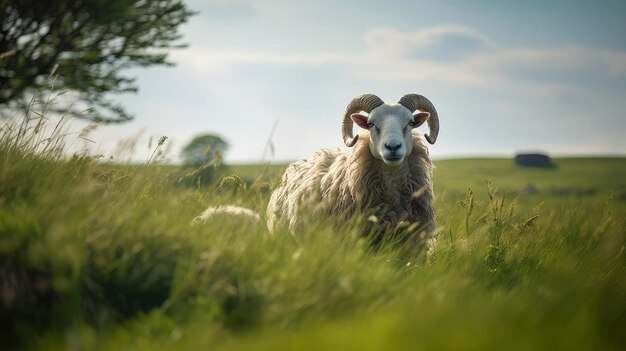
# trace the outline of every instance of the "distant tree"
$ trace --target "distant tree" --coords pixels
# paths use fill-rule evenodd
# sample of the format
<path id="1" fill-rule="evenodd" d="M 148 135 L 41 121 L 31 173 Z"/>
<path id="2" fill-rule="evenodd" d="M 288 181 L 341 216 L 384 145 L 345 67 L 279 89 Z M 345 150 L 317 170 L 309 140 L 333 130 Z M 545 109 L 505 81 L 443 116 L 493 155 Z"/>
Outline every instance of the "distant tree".
<path id="1" fill-rule="evenodd" d="M 185 164 L 195 166 L 201 166 L 218 162 L 220 162 L 223 155 L 228 148 L 228 143 L 218 136 L 210 134 L 204 134 L 196 137 L 182 149 L 181 155 Z"/>
<path id="2" fill-rule="evenodd" d="M 71 92 L 68 96 L 84 105 L 68 112 L 77 116 L 101 122 L 120 122 L 132 119 L 122 106 L 106 98 L 106 93 L 136 92 L 138 87 L 134 84 L 135 78 L 120 75 L 121 70 L 134 67 L 146 67 L 156 65 L 172 65 L 166 59 L 166 49 L 184 47 L 178 41 L 181 37 L 177 30 L 193 13 L 179 0 L 0 0 L 0 107 L 23 107 L 28 104 L 27 92 L 45 85 L 49 74 L 56 69 L 58 76 L 55 82 L 55 88 Z M 78 112 L 87 106 L 91 108 L 91 112 L 84 114 Z"/>
<path id="3" fill-rule="evenodd" d="M 181 156 L 185 165 L 195 167 L 193 171 L 185 175 L 181 180 L 185 184 L 191 185 L 206 184 L 212 181 L 216 173 L 216 169 L 221 165 L 221 161 L 224 154 L 228 148 L 228 143 L 219 136 L 210 134 L 204 134 L 196 137 L 184 147 L 181 152 Z"/>

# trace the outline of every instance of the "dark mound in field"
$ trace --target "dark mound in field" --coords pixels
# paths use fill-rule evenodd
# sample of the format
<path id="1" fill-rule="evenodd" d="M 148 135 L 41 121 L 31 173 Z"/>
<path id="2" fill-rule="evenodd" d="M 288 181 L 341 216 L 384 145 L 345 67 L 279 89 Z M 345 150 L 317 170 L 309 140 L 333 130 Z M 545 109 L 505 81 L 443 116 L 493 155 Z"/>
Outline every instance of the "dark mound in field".
<path id="1" fill-rule="evenodd" d="M 530 153 L 528 154 L 519 154 L 515 156 L 514 160 L 517 165 L 524 167 L 552 168 L 555 168 L 556 166 L 548 155 L 537 153 Z"/>

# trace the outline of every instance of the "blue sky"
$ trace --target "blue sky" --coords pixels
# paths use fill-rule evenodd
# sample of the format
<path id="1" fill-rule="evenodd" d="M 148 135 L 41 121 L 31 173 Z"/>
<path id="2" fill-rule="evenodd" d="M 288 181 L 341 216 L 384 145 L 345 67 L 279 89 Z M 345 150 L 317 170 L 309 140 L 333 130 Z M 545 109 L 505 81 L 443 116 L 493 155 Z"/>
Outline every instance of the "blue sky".
<path id="1" fill-rule="evenodd" d="M 207 132 L 219 134 L 231 144 L 226 162 L 259 162 L 274 122 L 278 121 L 272 160 L 279 162 L 305 157 L 319 147 L 343 147 L 339 130 L 341 115 L 350 99 L 363 93 L 374 93 L 391 103 L 407 93 L 421 93 L 437 106 L 441 122 L 440 138 L 430 149 L 433 158 L 480 155 L 511 156 L 517 151 L 541 150 L 557 155 L 626 154 L 626 1 L 385 1 L 189 0 L 188 5 L 200 13 L 181 29 L 190 48 L 170 53 L 177 67 L 132 70 L 140 89 L 138 94 L 118 96 L 136 117 L 135 121 L 118 126 L 103 126 L 97 131 L 98 151 L 111 155 L 120 139 L 141 135 L 135 159 L 145 159 L 149 137 L 169 136 L 171 160 L 176 162 L 178 150 L 195 135 Z"/>

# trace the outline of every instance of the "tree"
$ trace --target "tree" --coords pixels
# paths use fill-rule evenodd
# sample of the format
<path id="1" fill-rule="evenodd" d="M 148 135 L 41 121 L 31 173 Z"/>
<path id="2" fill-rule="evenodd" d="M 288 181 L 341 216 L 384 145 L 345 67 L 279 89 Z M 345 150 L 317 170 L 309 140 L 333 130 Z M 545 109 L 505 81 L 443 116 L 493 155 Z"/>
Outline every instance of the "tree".
<path id="1" fill-rule="evenodd" d="M 172 65 L 167 60 L 167 49 L 185 47 L 179 41 L 178 27 L 194 14 L 179 0 L 0 0 L 0 107 L 23 107 L 28 104 L 27 93 L 46 84 L 46 78 L 54 71 L 58 72 L 55 87 L 72 93 L 67 95 L 84 106 L 76 106 L 67 113 L 100 122 L 120 122 L 132 119 L 122 106 L 104 96 L 109 93 L 137 92 L 136 79 L 119 74 L 121 70 L 136 67 L 146 67 L 156 65 Z M 83 114 L 78 112 L 88 105 L 90 112 Z"/>
<path id="2" fill-rule="evenodd" d="M 181 156 L 185 165 L 194 167 L 194 170 L 182 177 L 180 181 L 181 183 L 195 186 L 201 184 L 208 184 L 214 179 L 217 167 L 221 165 L 221 159 L 228 147 L 228 143 L 219 136 L 208 134 L 195 137 L 190 143 L 185 146 L 181 152 Z"/>
<path id="3" fill-rule="evenodd" d="M 195 137 L 190 143 L 185 146 L 181 152 L 181 155 L 185 164 L 195 166 L 200 166 L 212 164 L 218 165 L 223 155 L 228 148 L 228 143 L 218 136 L 209 134 L 206 134 Z"/>

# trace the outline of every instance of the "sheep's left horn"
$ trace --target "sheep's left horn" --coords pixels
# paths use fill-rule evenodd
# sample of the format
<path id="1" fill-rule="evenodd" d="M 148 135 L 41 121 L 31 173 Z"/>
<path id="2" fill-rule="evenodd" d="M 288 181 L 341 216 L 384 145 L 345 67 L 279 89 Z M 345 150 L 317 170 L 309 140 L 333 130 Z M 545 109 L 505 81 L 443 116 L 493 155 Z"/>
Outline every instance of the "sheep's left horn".
<path id="1" fill-rule="evenodd" d="M 351 114 L 363 111 L 369 113 L 375 108 L 385 103 L 377 96 L 373 94 L 364 94 L 353 99 L 348 105 L 344 114 L 342 124 L 342 135 L 345 145 L 351 147 L 355 145 L 358 139 L 358 135 L 353 137 L 353 122 L 351 118 Z"/>
<path id="2" fill-rule="evenodd" d="M 434 144 L 437 138 L 439 130 L 439 120 L 437 112 L 434 106 L 428 99 L 421 95 L 417 94 L 406 94 L 400 99 L 398 103 L 408 109 L 413 113 L 417 110 L 429 112 L 431 115 L 427 122 L 429 127 L 429 134 L 424 135 L 427 140 L 430 144 Z"/>

